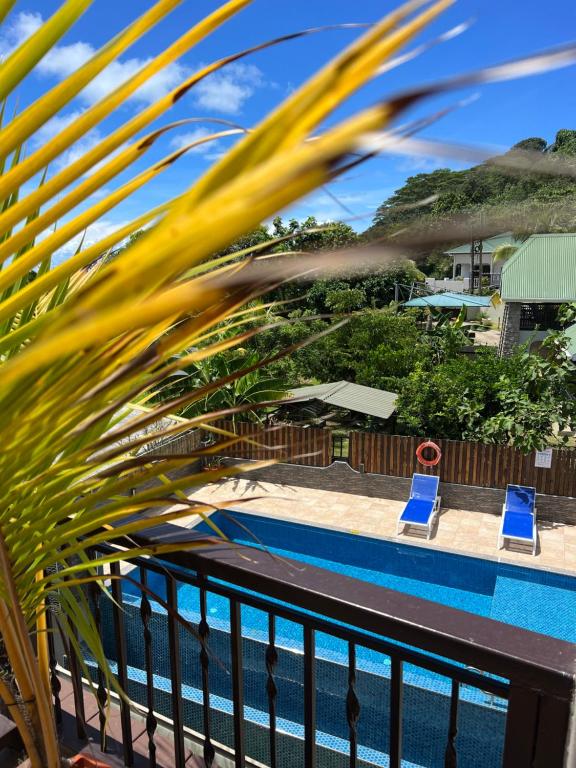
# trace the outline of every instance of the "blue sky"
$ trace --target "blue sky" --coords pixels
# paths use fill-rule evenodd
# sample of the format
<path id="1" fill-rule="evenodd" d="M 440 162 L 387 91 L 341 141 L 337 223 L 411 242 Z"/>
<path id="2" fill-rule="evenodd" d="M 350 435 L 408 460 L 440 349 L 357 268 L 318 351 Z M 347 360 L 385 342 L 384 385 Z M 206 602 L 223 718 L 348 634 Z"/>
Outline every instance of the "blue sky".
<path id="1" fill-rule="evenodd" d="M 340 109 L 335 117 L 341 117 L 400 89 L 522 55 L 576 39 L 576 4 L 571 0 L 550 0 L 545 5 L 535 0 L 460 0 L 435 23 L 420 40 L 433 37 L 472 17 L 476 21 L 466 33 L 375 80 Z M 503 149 L 527 136 L 541 136 L 550 141 L 559 128 L 576 128 L 576 68 L 572 67 L 527 79 L 486 86 L 479 91 L 479 98 L 427 129 L 422 136 Z M 359 33 L 355 31 L 330 31 L 269 50 L 230 68 L 189 94 L 157 124 L 190 117 L 225 118 L 251 127 L 285 96 Z M 176 84 L 199 65 L 278 35 L 312 26 L 350 22 L 372 22 L 393 7 L 393 2 L 328 0 L 254 0 L 253 4 L 173 66 L 92 135 L 88 135 L 72 152 L 81 153 L 109 129 Z M 93 6 L 20 89 L 19 102 L 26 104 L 81 64 L 92 51 L 151 4 L 151 0 L 94 0 Z M 369 225 L 374 209 L 412 174 L 456 163 L 419 157 L 387 157 L 375 160 L 332 186 L 331 191 L 358 217 L 353 224 L 359 230 Z M 184 0 L 181 6 L 133 48 L 51 124 L 37 140 L 41 141 L 53 133 L 60 120 L 62 125 L 136 69 L 140 63 L 171 42 L 189 25 L 219 5 L 213 0 Z M 188 187 L 226 147 L 225 141 L 184 157 L 165 175 L 108 215 L 90 234 L 89 241 Z M 0 54 L 29 32 L 58 6 L 57 0 L 19 0 L 0 37 Z M 319 191 L 287 212 L 300 218 L 313 214 L 321 221 L 347 217 L 329 196 Z M 210 124 L 172 131 L 146 158 L 146 165 L 160 158 Z M 456 100 L 452 95 L 424 105 L 410 115 L 420 117 Z"/>

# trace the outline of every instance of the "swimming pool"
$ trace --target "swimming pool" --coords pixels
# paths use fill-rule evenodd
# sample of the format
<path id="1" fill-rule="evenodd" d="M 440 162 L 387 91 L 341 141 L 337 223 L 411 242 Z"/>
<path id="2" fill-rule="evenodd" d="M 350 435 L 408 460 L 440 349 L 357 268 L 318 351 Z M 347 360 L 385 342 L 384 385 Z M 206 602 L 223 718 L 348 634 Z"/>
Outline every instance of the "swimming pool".
<path id="1" fill-rule="evenodd" d="M 406 544 L 237 511 L 213 514 L 213 519 L 225 534 L 235 542 L 259 546 L 258 541 L 277 554 L 476 614 L 576 643 L 576 577 L 497 561 L 450 553 L 412 544 Z M 209 527 L 202 522 L 197 529 L 209 532 Z M 214 617 L 218 615 L 218 605 L 211 608 Z"/>
<path id="2" fill-rule="evenodd" d="M 273 553 L 377 584 L 456 608 L 575 642 L 576 638 L 576 578 L 570 576 L 444 552 L 417 545 L 406 544 L 231 510 L 213 514 L 213 520 L 232 541 L 254 545 L 254 538 Z M 412 665 L 404 665 L 405 766 L 443 766 L 451 680 Z M 361 759 L 368 765 L 387 766 L 388 735 L 387 731 L 390 661 L 387 655 L 359 646 L 357 650 L 358 688 L 362 711 L 358 726 Z M 316 647 L 318 674 L 318 742 L 330 754 L 347 753 L 347 727 L 345 714 L 347 643 L 330 635 L 317 632 Z M 488 768 L 501 764 L 506 702 L 475 689 L 462 685 L 459 731 L 459 752 L 467 768 Z M 281 651 L 276 674 L 278 689 L 278 711 L 285 740 L 302 741 L 302 627 L 292 621 L 277 619 L 276 642 Z M 257 731 L 267 728 L 266 669 L 263 662 L 268 636 L 267 614 L 247 606 L 242 607 L 247 718 L 253 728 L 254 757 L 264 748 Z M 226 732 L 231 714 L 230 676 L 226 668 L 229 663 L 229 599 L 208 592 L 207 605 L 211 649 L 222 664 L 211 665 L 211 703 L 221 732 Z M 199 675 L 197 642 L 189 636 L 182 638 L 184 692 L 191 720 L 199 716 L 201 684 Z M 197 588 L 180 583 L 177 590 L 179 612 L 195 623 L 200 618 L 199 594 Z M 159 649 L 155 667 L 158 693 L 169 686 L 169 667 L 160 650 L 165 629 L 158 627 L 155 642 Z M 137 681 L 141 646 L 138 624 L 131 641 L 131 661 Z M 149 587 L 164 597 L 165 577 L 150 574 Z M 125 588 L 127 601 L 137 606 L 140 596 L 135 587 Z M 166 617 L 164 609 L 156 602 L 154 609 L 157 623 Z M 211 532 L 204 522 L 197 528 Z M 301 764 L 293 754 L 292 765 Z M 258 557 L 269 557 L 268 551 Z"/>

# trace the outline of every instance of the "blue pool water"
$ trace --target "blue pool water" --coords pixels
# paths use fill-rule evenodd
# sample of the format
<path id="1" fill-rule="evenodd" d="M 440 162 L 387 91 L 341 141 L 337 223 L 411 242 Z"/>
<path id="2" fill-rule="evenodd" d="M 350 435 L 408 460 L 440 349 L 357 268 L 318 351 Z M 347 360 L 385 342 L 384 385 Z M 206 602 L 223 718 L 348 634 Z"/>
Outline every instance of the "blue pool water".
<path id="1" fill-rule="evenodd" d="M 260 558 L 275 555 L 296 560 L 439 603 L 576 643 L 576 577 L 492 561 L 364 536 L 235 511 L 216 512 L 211 518 L 229 539 L 237 543 L 262 547 Z M 267 617 L 259 610 L 244 605 L 242 613 L 243 635 L 267 641 Z M 229 601 L 209 592 L 207 604 L 209 622 L 212 627 L 227 630 L 229 626 Z M 178 610 L 192 621 L 198 620 L 200 610 L 198 589 L 184 584 L 178 584 Z M 319 634 L 316 645 L 318 656 L 334 660 L 345 660 L 347 652 L 347 644 L 329 635 Z M 280 619 L 276 624 L 277 643 L 289 648 L 302 647 L 302 630 L 298 624 Z M 380 655 L 362 648 L 358 657 L 358 664 L 367 669 L 389 663 Z M 165 598 L 165 577 L 150 573 L 149 584 L 152 591 Z M 213 534 L 205 522 L 196 529 Z M 135 596 L 136 589 L 128 586 L 126 597 Z"/>
<path id="2" fill-rule="evenodd" d="M 576 577 L 450 553 L 234 511 L 214 513 L 213 520 L 232 541 L 266 547 L 256 558 L 271 557 L 271 553 L 312 565 L 548 635 L 576 643 Z M 449 707 L 450 680 L 419 667 L 405 665 L 405 767 L 442 767 Z M 318 660 L 318 743 L 333 751 L 346 753 L 347 725 L 344 717 L 348 644 L 328 634 L 316 633 L 316 653 Z M 387 766 L 388 735 L 381 723 L 386 722 L 390 657 L 359 646 L 357 650 L 358 686 L 363 711 L 359 722 L 360 754 L 370 765 Z M 500 764 L 503 741 L 505 702 L 465 685 L 461 690 L 460 752 L 467 768 L 489 768 Z M 284 733 L 300 739 L 303 724 L 301 676 L 302 627 L 293 621 L 276 620 L 276 644 L 282 650 L 277 672 L 279 688 L 278 711 Z M 244 605 L 242 611 L 245 667 L 247 717 L 255 728 L 267 728 L 266 673 L 263 657 L 268 637 L 267 614 Z M 221 663 L 211 665 L 211 705 L 225 716 L 231 714 L 229 663 L 229 603 L 227 599 L 208 592 L 207 606 L 211 648 Z M 193 637 L 183 638 L 185 696 L 190 703 L 201 699 L 197 644 Z M 196 588 L 180 583 L 177 589 L 179 611 L 194 623 L 200 619 L 199 593 Z M 155 667 L 157 693 L 170 684 L 166 655 L 159 654 Z M 140 629 L 135 627 L 131 652 L 137 681 L 142 657 Z M 165 598 L 165 576 L 149 574 L 150 589 Z M 141 596 L 135 587 L 125 586 L 126 603 L 137 605 Z M 153 604 L 159 622 L 165 613 L 159 603 Z M 212 533 L 204 522 L 197 529 Z M 166 630 L 158 628 L 158 644 Z M 424 722 L 429 732 L 419 733 Z"/>
<path id="3" fill-rule="evenodd" d="M 576 577 L 429 549 L 421 546 L 404 544 L 234 511 L 214 514 L 213 520 L 229 538 L 238 543 L 254 545 L 258 541 L 273 553 L 294 559 L 389 588 L 572 642 L 576 642 Z M 213 615 L 219 615 L 218 604 L 211 607 Z M 186 607 L 186 594 L 184 590 L 180 606 Z M 208 532 L 208 526 L 203 522 L 198 528 Z M 245 529 L 249 530 L 254 538 L 250 538 Z"/>

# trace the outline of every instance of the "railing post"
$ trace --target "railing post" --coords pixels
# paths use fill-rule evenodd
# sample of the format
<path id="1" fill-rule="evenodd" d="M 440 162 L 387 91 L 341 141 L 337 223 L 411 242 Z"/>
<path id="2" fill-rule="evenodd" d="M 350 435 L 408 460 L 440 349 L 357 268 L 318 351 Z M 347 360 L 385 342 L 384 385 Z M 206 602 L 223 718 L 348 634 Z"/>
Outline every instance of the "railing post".
<path id="1" fill-rule="evenodd" d="M 60 697 L 61 685 L 57 672 L 57 663 L 54 638 L 54 634 L 56 630 L 55 623 L 52 616 L 52 606 L 48 603 L 46 610 L 47 631 L 48 633 L 47 638 L 49 653 L 50 686 L 53 699 L 54 713 L 57 726 L 60 733 L 62 725 L 62 706 Z"/>
<path id="2" fill-rule="evenodd" d="M 315 663 L 315 635 L 314 631 L 311 627 L 304 625 L 304 684 L 303 688 L 304 700 L 305 755 L 305 762 L 306 768 L 315 768 L 316 764 L 316 686 Z"/>
<path id="3" fill-rule="evenodd" d="M 105 683 L 105 675 L 99 663 L 97 663 L 97 670 L 96 674 L 97 680 L 96 696 L 98 704 L 99 730 L 100 732 L 100 748 L 102 752 L 106 752 L 107 748 L 107 716 L 106 712 L 110 693 L 106 688 Z M 95 581 L 89 584 L 88 591 L 91 601 L 91 608 L 95 627 L 101 638 L 102 636 L 102 627 L 100 602 L 102 590 L 101 585 Z M 92 553 L 93 561 L 97 562 L 96 554 Z M 102 572 L 101 567 L 97 567 L 98 574 Z"/>
<path id="4" fill-rule="evenodd" d="M 175 579 L 170 575 L 166 575 L 167 601 L 170 611 L 168 618 L 168 631 L 171 684 L 171 698 L 174 739 L 174 768 L 184 768 L 186 760 L 185 753 L 183 723 L 182 690 L 181 665 L 179 627 L 174 616 L 178 609 L 178 602 L 176 584 Z"/>
<path id="5" fill-rule="evenodd" d="M 146 696 L 147 704 L 146 731 L 148 739 L 149 768 L 156 768 L 156 753 L 155 734 L 157 727 L 157 720 L 154 712 L 155 696 L 153 666 L 153 636 L 149 626 L 152 615 L 151 605 L 145 590 L 147 586 L 147 572 L 145 568 L 140 566 L 140 580 L 143 588 L 141 593 L 140 614 L 143 629 L 144 647 L 144 664 L 146 676 Z"/>
<path id="6" fill-rule="evenodd" d="M 567 753 L 570 735 L 570 719 L 573 702 L 554 698 L 549 697 L 541 697 L 539 711 L 539 717 L 535 757 L 533 762 L 534 768 L 568 768 L 575 763 L 569 762 Z"/>
<path id="7" fill-rule="evenodd" d="M 566 759 L 569 734 L 569 723 L 572 701 L 555 698 L 512 684 L 510 689 L 506 727 L 503 768 L 569 768 Z"/>
<path id="8" fill-rule="evenodd" d="M 358 743 L 357 724 L 360 714 L 360 705 L 356 691 L 356 647 L 354 643 L 350 641 L 348 649 L 348 690 L 346 700 L 346 712 L 349 729 L 350 755 L 349 768 L 356 768 L 357 764 L 357 751 Z"/>
<path id="9" fill-rule="evenodd" d="M 277 764 L 276 735 L 276 702 L 278 691 L 275 679 L 275 671 L 278 660 L 278 654 L 275 645 L 275 616 L 269 612 L 268 621 L 268 644 L 266 649 L 265 658 L 267 673 L 266 691 L 267 691 L 269 715 L 270 763 L 270 768 L 276 768 Z"/>
<path id="10" fill-rule="evenodd" d="M 204 736 L 203 755 L 206 768 L 211 768 L 213 764 L 215 756 L 215 750 L 211 740 L 211 716 L 210 709 L 209 670 L 209 660 L 208 645 L 210 630 L 207 619 L 207 580 L 203 574 L 198 574 L 198 582 L 200 593 L 200 621 L 198 625 L 198 633 L 200 644 L 200 649 L 199 656 L 201 668 L 203 707 L 203 718 Z"/>
<path id="11" fill-rule="evenodd" d="M 458 760 L 456 746 L 456 740 L 458 732 L 458 713 L 460 686 L 458 681 L 453 679 L 451 687 L 451 696 L 449 726 L 448 739 L 445 754 L 445 768 L 457 768 Z"/>
<path id="12" fill-rule="evenodd" d="M 120 687 L 127 694 L 128 688 L 127 651 L 122 590 L 121 583 L 121 571 L 119 562 L 110 564 L 112 578 L 111 589 L 113 599 L 112 608 L 114 622 L 117 666 L 118 671 L 117 676 Z M 123 753 L 125 766 L 134 766 L 134 757 L 130 704 L 123 698 L 120 702 Z"/>
<path id="13" fill-rule="evenodd" d="M 510 688 L 506 726 L 503 768 L 531 768 L 535 745 L 539 698 L 536 692 L 527 690 L 512 684 Z"/>
<path id="14" fill-rule="evenodd" d="M 244 692 L 242 631 L 241 606 L 237 600 L 230 600 L 230 633 L 232 668 L 233 702 L 234 738 L 235 768 L 244 768 L 245 762 L 244 715 Z"/>
<path id="15" fill-rule="evenodd" d="M 390 768 L 400 768 L 402 760 L 402 720 L 403 698 L 403 662 L 398 658 L 392 656 L 391 661 L 390 697 Z"/>

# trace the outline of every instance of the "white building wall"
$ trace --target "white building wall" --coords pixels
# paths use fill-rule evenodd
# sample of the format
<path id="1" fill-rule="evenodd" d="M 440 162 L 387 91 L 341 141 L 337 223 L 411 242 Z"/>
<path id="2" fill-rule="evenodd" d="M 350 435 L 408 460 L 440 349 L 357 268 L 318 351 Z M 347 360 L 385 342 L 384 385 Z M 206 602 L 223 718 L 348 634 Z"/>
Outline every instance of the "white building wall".
<path id="1" fill-rule="evenodd" d="M 527 342 L 538 342 L 543 340 L 554 331 L 548 330 L 520 330 L 519 335 L 519 343 L 524 344 Z"/>
<path id="2" fill-rule="evenodd" d="M 453 254 L 453 277 L 455 277 L 457 271 L 456 267 L 460 264 L 460 275 L 464 278 L 469 278 L 471 274 L 471 258 L 470 254 Z M 483 254 L 483 265 L 490 264 L 490 272 L 493 274 L 498 274 L 502 271 L 503 262 L 498 262 L 494 263 L 492 260 L 492 256 L 488 254 Z"/>
<path id="3" fill-rule="evenodd" d="M 462 279 L 457 279 L 453 280 L 449 278 L 440 279 L 430 278 L 426 278 L 425 283 L 428 288 L 433 292 L 448 291 L 461 292 L 469 290 L 469 285 L 470 281 L 468 278 Z"/>

